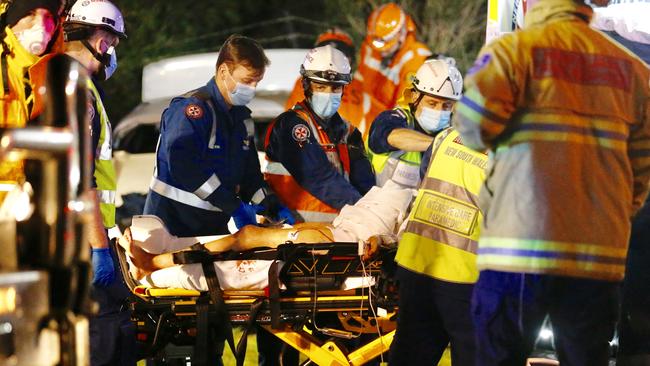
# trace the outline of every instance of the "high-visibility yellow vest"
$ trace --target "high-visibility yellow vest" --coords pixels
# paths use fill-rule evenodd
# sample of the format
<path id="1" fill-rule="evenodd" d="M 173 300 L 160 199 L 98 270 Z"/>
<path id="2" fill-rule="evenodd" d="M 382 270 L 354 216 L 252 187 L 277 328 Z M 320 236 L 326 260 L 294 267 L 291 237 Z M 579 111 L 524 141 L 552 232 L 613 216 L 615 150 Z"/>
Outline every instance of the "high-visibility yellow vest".
<path id="1" fill-rule="evenodd" d="M 105 228 L 110 228 L 115 226 L 115 205 L 116 183 L 116 175 L 112 159 L 112 131 L 110 123 L 99 93 L 91 79 L 88 79 L 88 87 L 94 98 L 95 112 L 99 114 L 101 127 L 97 149 L 95 153 L 95 168 L 94 175 L 97 187 L 96 188 L 100 206 L 100 210 Z"/>
<path id="2" fill-rule="evenodd" d="M 440 133 L 435 139 L 432 157 L 410 214 L 405 232 L 400 241 L 396 257 L 399 265 L 414 272 L 423 274 L 440 280 L 457 283 L 474 283 L 478 277 L 478 270 L 476 264 L 476 256 L 480 227 L 483 216 L 478 206 L 478 195 L 485 178 L 485 169 L 487 165 L 487 156 L 464 146 L 457 132 L 451 128 Z"/>
<path id="3" fill-rule="evenodd" d="M 422 152 L 408 152 L 400 150 L 379 154 L 373 152 L 366 146 L 372 164 L 376 175 L 376 185 L 382 187 L 389 179 L 405 187 L 414 188 L 418 188 L 420 181 L 420 165 L 422 157 Z M 394 109 L 402 112 L 406 118 L 408 128 L 415 129 L 415 120 L 411 112 L 406 108 L 395 107 Z"/>

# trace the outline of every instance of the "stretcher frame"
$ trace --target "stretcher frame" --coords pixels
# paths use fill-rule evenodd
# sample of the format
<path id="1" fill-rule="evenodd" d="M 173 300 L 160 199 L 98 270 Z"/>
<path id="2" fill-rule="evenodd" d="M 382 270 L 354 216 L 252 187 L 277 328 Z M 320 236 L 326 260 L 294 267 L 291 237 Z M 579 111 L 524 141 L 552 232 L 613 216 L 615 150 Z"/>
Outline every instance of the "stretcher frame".
<path id="1" fill-rule="evenodd" d="M 144 357 L 157 357 L 168 344 L 193 345 L 192 362 L 197 365 L 208 364 L 217 357 L 212 350 L 217 341 L 227 341 L 239 365 L 243 365 L 248 332 L 254 324 L 258 324 L 288 345 L 308 357 L 310 362 L 320 365 L 362 365 L 388 350 L 394 336 L 397 299 L 395 285 L 392 279 L 395 267 L 393 260 L 395 251 L 383 249 L 365 266 L 358 255 L 358 243 L 327 243 L 311 244 L 287 242 L 276 248 L 262 248 L 241 252 L 209 253 L 200 245 L 193 246 L 191 250 L 175 253 L 174 260 L 177 264 L 201 263 L 210 289 L 206 292 L 181 289 L 166 289 L 148 288 L 137 283 L 131 276 L 123 248 L 115 244 L 123 277 L 132 294 L 130 305 L 138 333 L 138 341 Z M 269 276 L 269 287 L 264 291 L 221 291 L 212 262 L 220 260 L 272 260 Z M 369 289 L 335 290 L 345 276 L 358 275 L 360 270 L 376 279 L 373 288 L 376 296 L 369 297 Z M 335 314 L 344 329 L 328 328 L 315 330 L 314 309 L 316 314 Z M 379 337 L 351 351 L 339 342 L 340 338 L 373 333 Z M 244 331 L 236 346 L 232 336 L 232 325 L 243 326 Z M 280 278 L 287 288 L 282 291 L 272 278 Z M 278 261 L 284 262 L 282 269 L 278 271 Z M 310 292 L 315 283 L 316 295 Z M 315 334 L 329 336 L 325 340 Z M 383 316 L 376 314 L 381 309 Z"/>

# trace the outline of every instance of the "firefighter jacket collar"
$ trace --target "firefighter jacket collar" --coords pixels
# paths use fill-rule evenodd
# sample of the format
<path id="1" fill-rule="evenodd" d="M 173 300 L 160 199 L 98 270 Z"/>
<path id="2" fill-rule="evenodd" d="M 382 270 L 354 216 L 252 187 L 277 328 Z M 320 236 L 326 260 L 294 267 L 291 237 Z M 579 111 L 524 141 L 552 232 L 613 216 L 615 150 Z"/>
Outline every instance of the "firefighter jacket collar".
<path id="1" fill-rule="evenodd" d="M 570 0 L 543 0 L 534 5 L 527 14 L 524 23 L 524 29 L 525 29 L 552 21 L 572 18 L 581 19 L 585 21 L 590 21 L 593 15 L 593 11 L 591 7 L 587 5 L 577 3 Z"/>

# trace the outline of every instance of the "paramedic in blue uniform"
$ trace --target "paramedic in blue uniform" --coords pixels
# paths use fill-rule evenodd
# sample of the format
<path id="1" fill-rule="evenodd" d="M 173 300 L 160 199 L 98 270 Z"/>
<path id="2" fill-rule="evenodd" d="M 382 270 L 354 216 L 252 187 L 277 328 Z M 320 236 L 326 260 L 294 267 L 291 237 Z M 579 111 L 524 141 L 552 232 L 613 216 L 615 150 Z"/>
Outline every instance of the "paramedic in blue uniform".
<path id="1" fill-rule="evenodd" d="M 254 98 L 256 85 L 262 80 L 268 61 L 261 46 L 253 39 L 238 35 L 232 35 L 225 41 L 220 50 L 216 66 L 216 74 L 202 87 L 173 99 L 162 115 L 155 169 L 143 213 L 159 216 L 171 233 L 178 236 L 202 236 L 228 233 L 227 223 L 232 216 L 238 228 L 250 224 L 256 224 L 255 213 L 274 219 L 282 219 L 293 224 L 293 219 L 287 209 L 281 206 L 276 195 L 272 193 L 264 181 L 253 139 L 253 123 L 250 110 L 245 106 Z"/>
<path id="2" fill-rule="evenodd" d="M 265 179 L 288 207 L 297 212 L 299 220 L 306 222 L 332 222 L 344 205 L 356 203 L 376 182 L 370 163 L 365 155 L 361 134 L 337 113 L 345 87 L 351 81 L 349 60 L 343 52 L 329 45 L 325 45 L 309 51 L 300 70 L 305 98 L 290 109 L 276 118 L 268 128 L 265 143 L 268 163 L 265 172 Z"/>

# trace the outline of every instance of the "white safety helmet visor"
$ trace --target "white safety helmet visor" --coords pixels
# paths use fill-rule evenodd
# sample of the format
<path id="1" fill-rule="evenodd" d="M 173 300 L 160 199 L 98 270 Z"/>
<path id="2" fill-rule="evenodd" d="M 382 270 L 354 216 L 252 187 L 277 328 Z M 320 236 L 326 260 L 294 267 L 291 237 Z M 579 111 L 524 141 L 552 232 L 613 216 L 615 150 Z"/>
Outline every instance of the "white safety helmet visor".
<path id="1" fill-rule="evenodd" d="M 430 95 L 455 100 L 459 100 L 462 94 L 463 80 L 461 73 L 456 67 L 443 60 L 428 60 L 421 65 L 413 79 L 413 87 L 419 92 Z"/>
<path id="2" fill-rule="evenodd" d="M 338 84 L 347 85 L 351 80 L 351 67 L 348 59 L 344 53 L 330 45 L 317 47 L 309 51 L 301 67 L 300 72 L 303 78 L 319 82 L 331 84 Z"/>
<path id="3" fill-rule="evenodd" d="M 65 24 L 77 24 L 98 27 L 105 29 L 113 33 L 122 38 L 126 38 L 124 19 L 119 9 L 111 2 L 107 0 L 77 0 L 68 13 Z"/>

